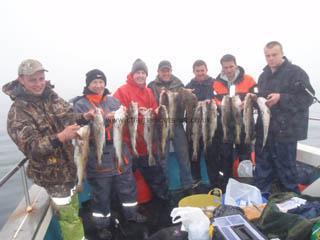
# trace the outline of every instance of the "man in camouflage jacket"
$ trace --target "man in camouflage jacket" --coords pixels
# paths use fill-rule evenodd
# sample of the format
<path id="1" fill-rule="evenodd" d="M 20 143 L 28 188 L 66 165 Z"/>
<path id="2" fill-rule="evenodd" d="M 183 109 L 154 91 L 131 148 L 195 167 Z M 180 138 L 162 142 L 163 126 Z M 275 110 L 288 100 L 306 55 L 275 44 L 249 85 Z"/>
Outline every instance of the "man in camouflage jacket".
<path id="1" fill-rule="evenodd" d="M 77 130 L 81 127 L 77 124 L 85 124 L 90 117 L 91 119 L 94 113 L 77 114 L 73 113 L 72 108 L 52 90 L 53 87 L 50 82 L 45 80 L 45 70 L 40 62 L 36 60 L 29 59 L 22 62 L 18 71 L 19 78 L 3 86 L 3 92 L 8 95 L 14 101 L 8 114 L 7 125 L 7 130 L 9 135 L 19 148 L 29 160 L 27 171 L 28 176 L 37 184 L 45 188 L 51 197 L 66 197 L 70 195 L 70 190 L 74 187 L 76 179 L 76 167 L 73 158 L 73 147 L 71 140 L 77 137 Z"/>

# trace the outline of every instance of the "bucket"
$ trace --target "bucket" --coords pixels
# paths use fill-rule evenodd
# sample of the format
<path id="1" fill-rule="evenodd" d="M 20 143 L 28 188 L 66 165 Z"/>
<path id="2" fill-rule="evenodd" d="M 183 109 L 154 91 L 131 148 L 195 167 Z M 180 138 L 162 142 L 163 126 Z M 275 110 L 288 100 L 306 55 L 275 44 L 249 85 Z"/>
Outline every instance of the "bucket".
<path id="1" fill-rule="evenodd" d="M 178 204 L 179 207 L 197 207 L 202 209 L 209 218 L 212 217 L 212 213 L 215 208 L 219 206 L 222 202 L 222 193 L 221 189 L 217 188 L 214 188 L 206 194 L 197 194 L 189 196 L 186 197 L 181 199 Z"/>

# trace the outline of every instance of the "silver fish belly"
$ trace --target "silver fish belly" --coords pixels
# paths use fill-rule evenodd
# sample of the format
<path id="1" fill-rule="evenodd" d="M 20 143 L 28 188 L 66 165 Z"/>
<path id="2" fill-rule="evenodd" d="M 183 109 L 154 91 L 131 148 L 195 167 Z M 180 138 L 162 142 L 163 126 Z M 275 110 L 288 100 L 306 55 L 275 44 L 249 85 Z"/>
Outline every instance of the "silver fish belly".
<path id="1" fill-rule="evenodd" d="M 269 128 L 271 113 L 270 109 L 269 108 L 266 104 L 266 99 L 262 97 L 258 97 L 257 99 L 257 103 L 260 110 L 261 115 L 263 124 L 263 142 L 262 149 L 265 145 L 267 140 Z"/>
<path id="2" fill-rule="evenodd" d="M 105 144 L 105 126 L 104 122 L 103 111 L 99 108 L 97 108 L 96 111 L 96 115 L 93 121 L 93 125 L 92 125 L 96 148 L 97 162 L 97 167 L 100 168 L 102 167 L 102 159 L 103 151 Z"/>
<path id="3" fill-rule="evenodd" d="M 136 149 L 136 139 L 137 135 L 138 119 L 139 110 L 138 109 L 138 103 L 135 102 L 131 102 L 129 107 L 128 114 L 128 126 L 130 134 L 130 140 L 133 152 L 133 154 L 137 157 L 138 157 L 138 153 Z"/>
<path id="4" fill-rule="evenodd" d="M 122 168 L 124 164 L 122 152 L 123 148 L 123 132 L 124 126 L 126 122 L 127 116 L 127 110 L 125 106 L 121 105 L 119 109 L 117 111 L 116 110 L 114 115 L 113 132 L 113 142 L 115 150 L 119 170 L 122 170 Z"/>

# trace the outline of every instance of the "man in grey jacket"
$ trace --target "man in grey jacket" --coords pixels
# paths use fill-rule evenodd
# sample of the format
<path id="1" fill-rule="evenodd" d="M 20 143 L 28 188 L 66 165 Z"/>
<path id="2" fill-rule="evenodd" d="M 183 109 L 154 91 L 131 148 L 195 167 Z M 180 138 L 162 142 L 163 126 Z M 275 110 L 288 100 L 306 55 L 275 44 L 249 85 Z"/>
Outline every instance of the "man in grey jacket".
<path id="1" fill-rule="evenodd" d="M 191 193 L 192 183 L 192 178 L 188 150 L 188 144 L 186 134 L 182 124 L 183 118 L 183 113 L 177 109 L 177 115 L 175 120 L 174 133 L 174 137 L 172 141 L 175 153 L 176 153 L 179 166 L 180 170 L 180 180 L 182 189 L 185 191 L 185 195 Z M 149 83 L 147 87 L 151 88 L 158 101 L 162 90 L 165 89 L 175 92 L 184 87 L 183 83 L 177 77 L 172 74 L 172 66 L 170 62 L 166 60 L 164 60 L 159 63 L 158 68 L 158 74 L 155 80 Z M 169 153 L 169 148 L 170 144 L 169 140 L 168 140 L 164 163 L 166 169 Z M 169 175 L 167 168 L 166 171 L 166 175 Z"/>

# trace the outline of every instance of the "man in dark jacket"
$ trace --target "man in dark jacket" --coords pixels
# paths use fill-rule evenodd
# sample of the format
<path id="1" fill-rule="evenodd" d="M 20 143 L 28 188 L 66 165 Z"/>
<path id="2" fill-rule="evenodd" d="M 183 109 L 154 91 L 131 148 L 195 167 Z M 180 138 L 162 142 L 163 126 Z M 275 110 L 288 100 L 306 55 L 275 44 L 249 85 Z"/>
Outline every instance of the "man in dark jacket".
<path id="1" fill-rule="evenodd" d="M 192 184 L 192 178 L 191 174 L 189 157 L 188 148 L 188 144 L 186 134 L 184 130 L 182 122 L 183 117 L 183 112 L 180 111 L 176 116 L 174 130 L 174 137 L 172 141 L 173 146 L 176 154 L 180 170 L 180 175 L 181 187 L 186 193 L 191 192 Z M 158 74 L 155 80 L 149 83 L 148 87 L 151 88 L 159 103 L 160 94 L 163 89 L 167 89 L 173 92 L 175 92 L 184 87 L 183 83 L 177 77 L 172 74 L 172 67 L 169 61 L 164 60 L 159 63 L 158 70 Z M 169 140 L 167 146 L 165 157 L 166 160 L 164 162 L 166 170 L 166 174 L 168 175 L 167 162 L 169 151 Z"/>
<path id="2" fill-rule="evenodd" d="M 74 102 L 74 111 L 82 113 L 97 108 L 101 109 L 106 117 L 105 122 L 105 128 L 106 136 L 102 159 L 102 170 L 97 167 L 96 144 L 92 138 L 90 141 L 90 147 L 86 169 L 86 177 L 92 189 L 92 219 L 96 226 L 99 236 L 108 236 L 111 240 L 111 233 L 107 230 L 111 230 L 111 202 L 112 194 L 116 194 L 121 203 L 124 216 L 128 221 L 141 222 L 146 221 L 145 217 L 138 213 L 138 204 L 136 200 L 136 186 L 134 176 L 132 172 L 132 159 L 126 144 L 123 145 L 122 152 L 125 162 L 121 172 L 118 168 L 113 139 L 113 129 L 112 116 L 116 110 L 120 109 L 120 102 L 115 98 L 107 94 L 106 84 L 107 82 L 105 74 L 101 71 L 97 69 L 93 69 L 86 74 L 86 85 L 83 92 L 84 96 L 76 98 Z"/>
<path id="3" fill-rule="evenodd" d="M 192 91 L 197 97 L 198 101 L 210 100 L 214 98 L 214 94 L 213 85 L 214 79 L 207 74 L 208 71 L 206 63 L 202 60 L 196 60 L 193 65 L 193 72 L 195 76 L 185 87 L 194 90 Z M 214 147 L 208 146 L 205 154 L 205 158 L 209 180 L 212 187 L 217 187 L 215 180 L 216 176 L 211 174 L 214 172 L 211 170 L 216 168 L 215 164 L 216 160 L 212 160 L 218 155 L 212 151 Z M 201 183 L 201 174 L 200 159 L 201 153 L 204 149 L 203 141 L 201 137 L 199 151 L 197 155 L 199 160 L 195 161 L 191 161 L 191 170 L 194 182 L 194 184 Z M 189 153 L 191 157 L 193 151 L 192 142 L 189 145 Z"/>
<path id="4" fill-rule="evenodd" d="M 296 164 L 297 141 L 302 140 L 307 138 L 309 107 L 313 103 L 313 98 L 307 92 L 305 88 L 314 94 L 314 91 L 309 81 L 309 77 L 303 69 L 289 62 L 283 54 L 282 45 L 277 41 L 269 42 L 264 48 L 264 52 L 267 64 L 259 78 L 258 85 L 259 96 L 267 98 L 266 105 L 271 109 L 271 116 L 267 141 L 265 146 L 262 148 L 263 134 L 263 128 L 262 121 L 258 119 L 257 128 L 256 153 L 256 161 L 255 182 L 262 192 L 270 192 L 272 181 L 276 178 L 279 180 L 284 190 L 290 191 L 299 192 L 297 179 L 298 179 Z"/>

